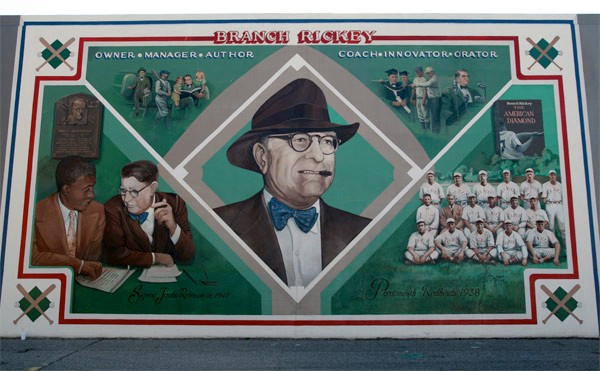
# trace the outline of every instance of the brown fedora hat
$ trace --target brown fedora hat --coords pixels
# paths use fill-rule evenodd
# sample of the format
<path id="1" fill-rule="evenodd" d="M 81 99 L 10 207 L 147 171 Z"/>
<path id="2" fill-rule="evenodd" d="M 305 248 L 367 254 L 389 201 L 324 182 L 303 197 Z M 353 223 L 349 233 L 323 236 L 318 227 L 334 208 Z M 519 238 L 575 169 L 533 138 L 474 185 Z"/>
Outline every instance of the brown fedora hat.
<path id="1" fill-rule="evenodd" d="M 227 158 L 233 165 L 256 172 L 261 172 L 254 159 L 252 152 L 252 146 L 262 138 L 272 134 L 299 132 L 309 132 L 334 131 L 342 144 L 349 140 L 356 132 L 359 126 L 359 122 L 349 125 L 344 125 L 332 123 L 329 116 L 327 103 L 323 92 L 313 81 L 301 78 L 293 81 L 278 91 L 272 96 L 257 110 L 252 119 L 251 130 L 245 133 L 232 144 L 227 151 Z"/>

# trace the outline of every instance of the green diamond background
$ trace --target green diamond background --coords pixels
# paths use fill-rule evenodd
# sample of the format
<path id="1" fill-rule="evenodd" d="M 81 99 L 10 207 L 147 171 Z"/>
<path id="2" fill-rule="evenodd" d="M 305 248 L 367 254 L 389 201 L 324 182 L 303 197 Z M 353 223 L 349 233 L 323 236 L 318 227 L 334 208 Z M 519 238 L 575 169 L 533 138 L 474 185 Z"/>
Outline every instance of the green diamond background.
<path id="1" fill-rule="evenodd" d="M 27 317 L 34 323 L 42 314 L 38 309 L 34 307 L 27 313 Z M 20 308 L 25 312 L 32 305 L 24 296 L 18 303 Z M 41 309 L 45 312 L 50 306 L 51 302 L 45 297 L 45 298 L 41 300 L 38 304 Z M 37 286 L 28 292 L 35 301 L 42 293 Z"/>
<path id="2" fill-rule="evenodd" d="M 558 55 L 560 53 L 552 46 L 541 59 L 537 62 L 541 65 L 546 69 Z M 533 47 L 529 52 L 530 56 L 536 60 L 542 54 L 537 48 Z M 541 50 L 545 50 L 549 44 L 543 37 L 537 44 L 537 45 Z"/>
<path id="3" fill-rule="evenodd" d="M 556 311 L 555 316 L 560 319 L 561 322 L 565 320 L 570 314 L 566 310 L 561 307 L 561 308 Z M 573 312 L 577 307 L 578 301 L 572 297 L 563 305 L 568 308 Z M 561 300 L 568 294 L 561 286 L 554 291 L 554 295 Z M 545 302 L 548 310 L 553 311 L 558 305 L 553 299 L 549 297 Z"/>
<path id="4" fill-rule="evenodd" d="M 48 63 L 55 69 L 63 63 L 58 56 L 53 57 Z M 46 61 L 54 54 L 47 48 L 42 51 L 41 55 Z M 67 47 L 58 54 L 65 60 L 72 54 Z M 51 45 L 54 50 L 57 50 L 63 46 L 62 42 L 57 39 Z"/>

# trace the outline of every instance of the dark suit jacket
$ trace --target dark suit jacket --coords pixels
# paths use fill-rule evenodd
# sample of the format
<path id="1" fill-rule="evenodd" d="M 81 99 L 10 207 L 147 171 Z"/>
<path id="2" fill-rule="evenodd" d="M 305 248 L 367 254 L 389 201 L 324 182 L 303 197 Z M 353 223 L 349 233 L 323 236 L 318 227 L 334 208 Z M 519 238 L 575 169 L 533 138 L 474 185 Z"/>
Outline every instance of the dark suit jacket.
<path id="1" fill-rule="evenodd" d="M 156 197 L 160 200 L 165 199 L 172 208 L 175 221 L 182 230 L 177 245 L 172 243 L 168 229 L 155 221 L 152 244 L 138 222 L 130 218 L 120 196 L 113 197 L 105 203 L 105 211 L 107 224 L 104 239 L 107 260 L 110 265 L 125 265 L 149 267 L 152 263 L 152 252 L 170 254 L 176 262 L 184 263 L 190 261 L 194 255 L 194 247 L 185 202 L 176 194 L 156 192 Z"/>
<path id="2" fill-rule="evenodd" d="M 249 199 L 217 208 L 214 210 L 274 272 L 287 284 L 287 280 L 283 258 L 271 220 L 268 210 L 263 200 L 263 192 L 261 191 Z M 322 268 L 326 267 L 362 230 L 371 220 L 331 207 L 321 200 L 320 205 L 320 210 L 322 262 Z"/>
<path id="3" fill-rule="evenodd" d="M 473 103 L 468 103 L 468 99 L 462 92 L 458 86 L 456 93 L 451 86 L 443 91 L 441 98 L 441 102 L 440 119 L 447 124 L 451 124 L 458 120 L 466 111 L 468 107 L 479 102 L 483 102 L 483 98 L 477 90 L 467 87 L 473 100 Z"/>
<path id="4" fill-rule="evenodd" d="M 32 258 L 32 265 L 45 266 L 70 266 L 77 272 L 81 264 L 81 260 L 94 261 L 99 261 L 102 250 L 102 238 L 105 227 L 104 206 L 94 201 L 83 211 L 79 212 L 78 216 L 76 240 L 77 244 L 75 258 L 68 256 L 68 248 L 64 222 L 58 201 L 58 195 L 55 193 L 36 204 Z"/>

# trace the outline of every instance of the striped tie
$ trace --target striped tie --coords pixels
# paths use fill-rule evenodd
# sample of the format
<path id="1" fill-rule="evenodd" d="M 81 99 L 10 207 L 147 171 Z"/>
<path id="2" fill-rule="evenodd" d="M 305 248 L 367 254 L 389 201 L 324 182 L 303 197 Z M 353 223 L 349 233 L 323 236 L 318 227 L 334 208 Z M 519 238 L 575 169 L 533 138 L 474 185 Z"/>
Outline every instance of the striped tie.
<path id="1" fill-rule="evenodd" d="M 76 216 L 75 211 L 71 210 L 69 213 L 69 222 L 67 234 L 68 255 L 71 257 L 75 257 L 76 253 Z"/>

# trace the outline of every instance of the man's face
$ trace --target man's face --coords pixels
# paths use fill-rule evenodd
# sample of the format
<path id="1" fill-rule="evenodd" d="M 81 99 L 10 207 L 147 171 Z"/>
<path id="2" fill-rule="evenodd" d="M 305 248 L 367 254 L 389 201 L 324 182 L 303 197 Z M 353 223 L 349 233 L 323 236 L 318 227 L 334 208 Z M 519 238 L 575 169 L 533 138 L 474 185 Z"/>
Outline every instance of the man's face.
<path id="1" fill-rule="evenodd" d="M 138 76 L 140 77 L 144 77 L 146 75 L 146 71 L 141 70 L 138 72 Z"/>
<path id="2" fill-rule="evenodd" d="M 480 183 L 484 185 L 487 183 L 487 175 L 482 173 L 482 174 L 479 175 Z"/>
<path id="3" fill-rule="evenodd" d="M 433 71 L 431 71 L 427 73 L 428 78 L 431 79 L 435 74 L 435 72 Z"/>
<path id="4" fill-rule="evenodd" d="M 448 222 L 447 224 L 449 232 L 453 233 L 455 230 L 455 223 L 453 222 Z"/>
<path id="5" fill-rule="evenodd" d="M 472 207 L 475 206 L 476 201 L 476 197 L 469 197 L 468 201 L 470 206 Z"/>
<path id="6" fill-rule="evenodd" d="M 184 83 L 188 85 L 192 85 L 193 81 L 191 76 L 185 76 L 184 79 Z"/>
<path id="7" fill-rule="evenodd" d="M 70 185 L 63 186 L 61 193 L 61 200 L 66 207 L 72 210 L 84 211 L 94 199 L 94 187 L 96 183 L 96 176 L 82 175 L 76 179 L 76 181 Z"/>
<path id="8" fill-rule="evenodd" d="M 427 206 L 429 206 L 431 203 L 431 196 L 427 195 L 423 197 L 423 203 Z"/>
<path id="9" fill-rule="evenodd" d="M 311 145 L 304 152 L 297 152 L 290 146 L 287 139 L 273 138 L 268 138 L 266 152 L 263 157 L 255 159 L 264 175 L 265 187 L 272 195 L 287 205 L 297 208 L 306 208 L 313 204 L 331 185 L 334 177 L 335 169 L 335 153 L 324 155 L 320 148 L 317 138 L 313 137 Z M 335 132 L 313 132 L 308 134 L 321 137 L 328 135 L 336 136 Z M 332 175 L 320 175 L 319 171 L 330 171 Z"/>
<path id="10" fill-rule="evenodd" d="M 427 180 L 429 184 L 433 184 L 435 179 L 434 175 L 432 174 L 428 174 L 427 176 Z"/>
<path id="11" fill-rule="evenodd" d="M 72 105 L 72 115 L 78 120 L 79 120 L 83 119 L 86 108 L 86 103 L 83 101 L 79 100 L 75 100 Z"/>
<path id="12" fill-rule="evenodd" d="M 454 175 L 454 182 L 456 186 L 460 186 L 462 183 L 462 177 L 460 175 L 456 175 L 455 177 Z"/>
<path id="13" fill-rule="evenodd" d="M 543 221 L 536 221 L 536 228 L 538 232 L 543 232 L 544 228 L 544 226 L 545 222 Z"/>
<path id="14" fill-rule="evenodd" d="M 511 203 L 511 207 L 514 209 L 515 209 L 519 206 L 519 202 L 518 198 L 511 198 L 510 203 Z"/>
<path id="15" fill-rule="evenodd" d="M 555 184 L 557 179 L 557 178 L 555 173 L 550 173 L 549 175 L 549 179 L 551 183 L 551 184 Z"/>
<path id="16" fill-rule="evenodd" d="M 388 76 L 388 80 L 390 84 L 396 84 L 397 82 L 397 75 L 393 74 L 389 75 Z"/>
<path id="17" fill-rule="evenodd" d="M 424 234 L 426 230 L 425 225 L 423 222 L 417 224 L 417 229 L 420 235 Z"/>
<path id="18" fill-rule="evenodd" d="M 534 177 L 534 173 L 530 171 L 526 173 L 526 178 L 528 182 L 532 181 Z"/>
<path id="19" fill-rule="evenodd" d="M 408 84 L 409 80 L 408 76 L 406 75 L 401 75 L 401 80 L 404 85 Z"/>
<path id="20" fill-rule="evenodd" d="M 418 77 L 422 77 L 423 75 L 423 71 L 419 70 L 418 71 L 417 69 L 416 74 Z"/>
<path id="21" fill-rule="evenodd" d="M 478 222 L 476 222 L 476 226 L 477 232 L 481 234 L 482 232 L 483 234 L 484 224 L 484 223 L 480 221 Z"/>
<path id="22" fill-rule="evenodd" d="M 448 195 L 447 198 L 448 203 L 451 207 L 452 205 L 453 207 L 455 200 L 453 195 Z"/>
<path id="23" fill-rule="evenodd" d="M 535 198 L 531 198 L 530 201 L 530 205 L 531 209 L 536 210 L 537 206 L 537 199 Z"/>
<path id="24" fill-rule="evenodd" d="M 510 181 L 510 174 L 508 173 L 503 173 L 503 178 L 504 182 L 509 183 Z"/>
<path id="25" fill-rule="evenodd" d="M 511 235 L 513 230 L 512 229 L 512 223 L 507 223 L 505 222 L 503 226 L 505 231 L 506 235 L 510 236 Z"/>
<path id="26" fill-rule="evenodd" d="M 121 179 L 121 188 L 122 188 L 128 191 L 139 191 L 138 196 L 134 198 L 130 192 L 126 192 L 124 196 L 122 194 L 121 198 L 128 211 L 134 215 L 138 215 L 146 211 L 154 202 L 154 191 L 156 187 L 156 183 L 154 182 L 149 185 L 138 181 L 134 176 Z"/>
<path id="27" fill-rule="evenodd" d="M 459 86 L 464 87 L 466 87 L 469 83 L 469 74 L 466 72 L 462 71 L 461 70 L 459 74 L 456 78 L 456 80 Z"/>
<path id="28" fill-rule="evenodd" d="M 495 207 L 495 201 L 496 201 L 495 197 L 488 197 L 488 202 L 489 208 L 491 208 Z"/>

